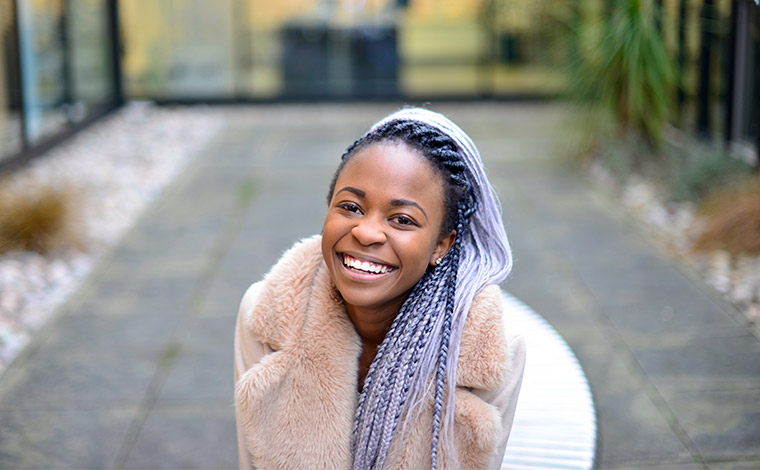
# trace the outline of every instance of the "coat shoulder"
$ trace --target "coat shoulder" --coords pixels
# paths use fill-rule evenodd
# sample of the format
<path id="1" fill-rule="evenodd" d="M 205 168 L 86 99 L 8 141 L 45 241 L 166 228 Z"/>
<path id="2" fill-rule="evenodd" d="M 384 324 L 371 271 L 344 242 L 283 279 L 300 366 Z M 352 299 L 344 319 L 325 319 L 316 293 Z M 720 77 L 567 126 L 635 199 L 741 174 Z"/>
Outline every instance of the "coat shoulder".
<path id="1" fill-rule="evenodd" d="M 251 285 L 246 292 L 241 302 L 239 315 L 243 316 L 246 324 L 252 332 L 277 350 L 292 340 L 295 333 L 300 330 L 314 279 L 315 273 L 323 261 L 321 251 L 321 236 L 316 235 L 300 241 L 284 253 L 262 280 Z"/>

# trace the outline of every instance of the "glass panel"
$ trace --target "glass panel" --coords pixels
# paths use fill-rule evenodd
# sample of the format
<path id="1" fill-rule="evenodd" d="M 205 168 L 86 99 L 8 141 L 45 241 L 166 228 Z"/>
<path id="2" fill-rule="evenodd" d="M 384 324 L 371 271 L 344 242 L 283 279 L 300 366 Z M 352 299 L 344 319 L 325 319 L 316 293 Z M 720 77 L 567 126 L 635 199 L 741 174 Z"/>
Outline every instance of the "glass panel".
<path id="1" fill-rule="evenodd" d="M 241 12 L 237 26 L 239 32 L 237 37 L 238 55 L 236 76 L 238 80 L 239 94 L 250 97 L 274 98 L 281 94 L 283 87 L 282 83 L 283 75 L 280 65 L 280 58 L 282 51 L 280 36 L 278 32 L 279 28 L 293 12 L 288 10 L 289 2 L 274 2 L 263 0 L 254 0 L 246 1 L 238 0 Z M 296 9 L 305 5 L 295 5 Z"/>
<path id="2" fill-rule="evenodd" d="M 111 38 L 109 29 L 107 1 L 103 0 L 69 0 L 67 4 L 67 31 L 70 68 L 72 79 L 72 108 L 69 116 L 75 121 L 82 119 L 111 102 L 114 93 L 113 86 Z"/>
<path id="3" fill-rule="evenodd" d="M 234 0 L 217 0 L 213 2 L 206 0 L 129 0 L 119 2 L 126 46 L 126 55 L 123 64 L 126 92 L 133 97 L 186 98 L 211 96 L 216 97 L 228 97 L 234 95 L 235 88 L 233 59 L 234 55 L 233 38 L 234 32 L 233 23 L 236 13 Z"/>
<path id="4" fill-rule="evenodd" d="M 0 0 L 0 159 L 19 152 L 21 148 L 20 91 L 18 80 L 17 57 L 17 46 L 15 26 L 15 16 L 11 0 Z"/>
<path id="5" fill-rule="evenodd" d="M 19 27 L 21 40 L 20 51 L 25 109 L 24 117 L 29 140 L 33 143 L 62 129 L 67 122 L 65 111 L 68 100 L 66 94 L 66 73 L 64 61 L 62 0 L 18 0 L 20 23 Z"/>

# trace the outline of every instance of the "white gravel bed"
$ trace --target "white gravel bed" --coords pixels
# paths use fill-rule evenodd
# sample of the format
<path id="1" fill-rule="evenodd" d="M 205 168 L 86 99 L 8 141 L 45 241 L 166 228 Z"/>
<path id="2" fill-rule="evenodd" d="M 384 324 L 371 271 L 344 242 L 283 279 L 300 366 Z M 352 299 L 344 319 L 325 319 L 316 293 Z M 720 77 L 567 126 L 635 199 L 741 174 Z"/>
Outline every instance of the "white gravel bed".
<path id="1" fill-rule="evenodd" d="M 96 123 L 11 175 L 10 184 L 22 188 L 33 188 L 42 185 L 66 188 L 76 195 L 75 213 L 79 245 L 44 255 L 31 252 L 15 252 L 0 254 L 0 374 L 25 346 L 34 334 L 92 270 L 100 257 L 115 244 L 146 207 L 174 177 L 193 154 L 211 139 L 222 127 L 223 113 L 203 107 L 160 108 L 147 103 L 132 103 Z"/>
<path id="2" fill-rule="evenodd" d="M 624 185 L 619 185 L 601 164 L 593 163 L 591 167 L 592 178 L 601 186 L 608 191 L 618 195 L 622 203 L 648 230 L 654 237 L 670 254 L 685 261 L 695 269 L 702 278 L 745 314 L 748 323 L 756 335 L 760 336 L 760 256 L 751 256 L 747 255 L 735 256 L 725 251 L 717 250 L 707 253 L 697 253 L 692 250 L 693 244 L 702 227 L 702 221 L 697 214 L 694 205 L 689 203 L 665 203 L 657 188 L 652 182 L 634 175 Z"/>

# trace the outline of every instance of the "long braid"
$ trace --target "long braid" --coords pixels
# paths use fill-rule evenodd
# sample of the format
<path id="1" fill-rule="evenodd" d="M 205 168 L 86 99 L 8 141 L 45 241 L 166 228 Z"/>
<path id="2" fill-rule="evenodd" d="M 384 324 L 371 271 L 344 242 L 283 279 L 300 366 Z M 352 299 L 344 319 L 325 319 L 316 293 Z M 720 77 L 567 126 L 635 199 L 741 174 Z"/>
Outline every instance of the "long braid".
<path id="1" fill-rule="evenodd" d="M 409 109 L 391 115 L 347 148 L 330 185 L 328 202 L 332 195 L 338 176 L 350 158 L 364 148 L 379 142 L 398 142 L 418 151 L 441 176 L 444 187 L 444 220 L 441 227 L 441 236 L 456 230 L 454 244 L 438 266 L 429 268 L 413 288 L 390 327 L 367 374 L 358 402 L 351 443 L 354 469 L 382 469 L 388 459 L 392 445 L 398 440 L 396 450 L 401 450 L 407 434 L 420 416 L 427 396 L 434 393 L 431 450 L 431 469 L 436 469 L 439 461 L 439 449 L 446 449 L 451 457 L 455 457 L 452 443 L 454 390 L 459 343 L 465 318 L 475 293 L 487 284 L 502 281 L 511 267 L 511 257 L 501 221 L 498 200 L 487 182 L 479 157 L 470 140 L 459 128 L 442 116 L 425 110 Z M 484 210 L 477 210 L 481 199 L 486 203 Z M 497 262 L 489 261 L 489 255 L 496 255 Z"/>
<path id="2" fill-rule="evenodd" d="M 441 431 L 441 416 L 444 406 L 443 399 L 444 385 L 446 381 L 446 370 L 449 365 L 448 356 L 456 293 L 456 283 L 463 236 L 458 236 L 454 245 L 447 256 L 449 262 L 452 266 L 449 282 L 446 283 L 446 302 L 436 376 L 436 384 L 433 415 L 433 424 L 431 444 L 431 469 L 437 468 L 438 443 Z M 458 212 L 457 234 L 464 234 L 468 217 L 467 208 L 460 205 Z"/>

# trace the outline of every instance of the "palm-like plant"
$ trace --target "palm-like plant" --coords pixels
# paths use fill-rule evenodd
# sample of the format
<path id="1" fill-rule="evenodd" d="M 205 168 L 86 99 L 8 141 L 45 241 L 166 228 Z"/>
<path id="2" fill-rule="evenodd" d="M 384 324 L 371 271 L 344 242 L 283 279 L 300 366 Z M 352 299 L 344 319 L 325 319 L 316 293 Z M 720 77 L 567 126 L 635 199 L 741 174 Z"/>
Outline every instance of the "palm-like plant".
<path id="1" fill-rule="evenodd" d="M 663 128 L 668 118 L 669 98 L 676 81 L 675 67 L 666 50 L 664 43 L 655 23 L 655 7 L 650 0 L 618 0 L 612 16 L 601 25 L 601 32 L 587 26 L 576 28 L 575 34 L 576 45 L 572 69 L 571 86 L 574 93 L 581 97 L 603 105 L 614 114 L 620 135 L 638 130 L 650 143 L 656 146 L 661 142 Z"/>

